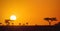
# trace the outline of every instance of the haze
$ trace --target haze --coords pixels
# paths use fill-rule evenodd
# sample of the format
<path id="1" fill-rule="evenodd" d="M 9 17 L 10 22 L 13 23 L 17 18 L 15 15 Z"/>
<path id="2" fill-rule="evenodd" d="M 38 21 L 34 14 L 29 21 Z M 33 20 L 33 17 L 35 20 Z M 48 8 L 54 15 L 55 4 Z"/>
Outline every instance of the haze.
<path id="1" fill-rule="evenodd" d="M 20 24 L 18 23 L 25 24 L 27 21 L 29 24 L 30 25 L 36 25 L 34 24 L 43 25 L 48 25 L 48 22 L 43 19 L 46 17 L 56 17 L 58 21 L 54 21 L 50 23 L 52 23 L 52 25 L 57 23 L 60 22 L 60 0 L 0 0 L 0 22 L 4 24 L 5 24 L 5 19 L 9 19 L 11 15 L 16 15 L 17 19 L 16 21 L 12 21 L 9 23 L 14 23 L 16 25 Z"/>

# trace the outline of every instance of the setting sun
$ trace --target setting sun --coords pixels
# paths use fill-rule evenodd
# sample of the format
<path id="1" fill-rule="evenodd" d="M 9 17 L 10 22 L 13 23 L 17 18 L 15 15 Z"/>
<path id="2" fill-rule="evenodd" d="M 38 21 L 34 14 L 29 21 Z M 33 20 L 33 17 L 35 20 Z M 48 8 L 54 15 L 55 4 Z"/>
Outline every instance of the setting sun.
<path id="1" fill-rule="evenodd" d="M 16 20 L 16 16 L 15 15 L 11 15 L 10 20 Z"/>

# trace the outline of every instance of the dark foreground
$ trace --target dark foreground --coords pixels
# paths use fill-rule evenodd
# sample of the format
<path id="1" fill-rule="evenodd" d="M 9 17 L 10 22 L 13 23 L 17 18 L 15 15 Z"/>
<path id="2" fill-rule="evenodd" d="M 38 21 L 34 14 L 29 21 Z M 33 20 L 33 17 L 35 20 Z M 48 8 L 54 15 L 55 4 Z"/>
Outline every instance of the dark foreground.
<path id="1" fill-rule="evenodd" d="M 60 26 L 0 26 L 0 31 L 60 31 Z"/>

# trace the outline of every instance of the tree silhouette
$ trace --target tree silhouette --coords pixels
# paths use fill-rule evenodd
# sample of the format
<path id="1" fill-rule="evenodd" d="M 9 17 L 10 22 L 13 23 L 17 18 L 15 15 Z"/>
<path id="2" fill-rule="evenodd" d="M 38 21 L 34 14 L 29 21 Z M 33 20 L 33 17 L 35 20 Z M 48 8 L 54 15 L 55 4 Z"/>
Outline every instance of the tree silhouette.
<path id="1" fill-rule="evenodd" d="M 49 24 L 50 26 L 51 24 L 49 20 L 51 19 L 49 18 L 45 18 L 43 19 L 49 22 Z"/>
<path id="2" fill-rule="evenodd" d="M 18 24 L 21 25 L 21 23 Z"/>
<path id="3" fill-rule="evenodd" d="M 5 20 L 5 22 L 8 26 L 10 24 L 10 20 Z"/>
<path id="4" fill-rule="evenodd" d="M 12 23 L 12 26 L 14 26 L 14 23 Z"/>
<path id="5" fill-rule="evenodd" d="M 14 24 L 13 22 L 12 25 Z"/>
<path id="6" fill-rule="evenodd" d="M 25 24 L 28 25 L 28 22 Z"/>
<path id="7" fill-rule="evenodd" d="M 57 21 L 57 19 L 55 18 L 45 18 L 43 19 L 49 22 L 49 25 L 51 25 L 51 21 Z"/>

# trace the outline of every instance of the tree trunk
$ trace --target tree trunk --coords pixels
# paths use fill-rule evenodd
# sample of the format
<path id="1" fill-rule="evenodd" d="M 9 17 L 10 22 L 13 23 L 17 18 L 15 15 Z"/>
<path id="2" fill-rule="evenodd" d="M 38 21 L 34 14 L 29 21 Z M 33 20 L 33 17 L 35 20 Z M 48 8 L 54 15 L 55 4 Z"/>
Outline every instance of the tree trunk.
<path id="1" fill-rule="evenodd" d="M 49 20 L 49 26 L 51 26 L 51 20 Z"/>

